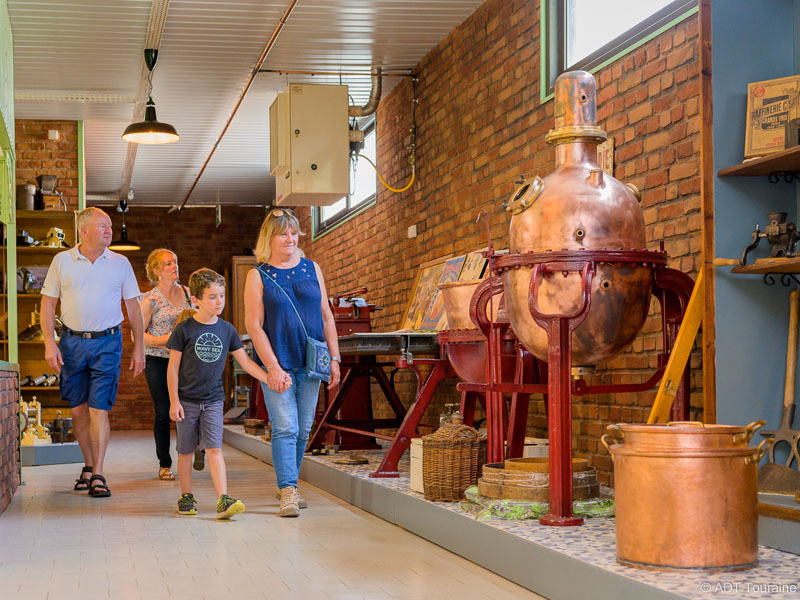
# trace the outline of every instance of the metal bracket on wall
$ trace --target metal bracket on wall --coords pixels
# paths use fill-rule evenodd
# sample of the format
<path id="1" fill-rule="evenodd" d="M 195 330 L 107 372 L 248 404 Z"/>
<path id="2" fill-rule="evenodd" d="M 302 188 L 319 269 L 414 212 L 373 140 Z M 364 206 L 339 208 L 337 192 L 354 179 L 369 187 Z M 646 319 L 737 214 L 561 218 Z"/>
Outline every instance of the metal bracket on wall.
<path id="1" fill-rule="evenodd" d="M 790 287 L 793 283 L 800 286 L 800 280 L 795 274 L 789 273 L 780 273 L 780 282 L 782 286 L 786 287 Z M 776 285 L 776 281 L 774 276 L 778 273 L 768 273 L 764 275 L 763 280 L 765 284 L 771 286 Z"/>
<path id="2" fill-rule="evenodd" d="M 788 171 L 776 171 L 768 174 L 768 181 L 772 183 L 779 183 L 781 176 L 786 183 L 791 183 L 796 181 L 800 181 L 800 172 Z"/>

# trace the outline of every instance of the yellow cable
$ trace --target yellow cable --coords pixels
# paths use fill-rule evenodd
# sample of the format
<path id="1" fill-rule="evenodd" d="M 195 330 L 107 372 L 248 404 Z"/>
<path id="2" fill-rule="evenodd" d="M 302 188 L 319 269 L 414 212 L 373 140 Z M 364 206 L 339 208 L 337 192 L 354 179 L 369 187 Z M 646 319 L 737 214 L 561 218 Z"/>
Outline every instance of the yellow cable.
<path id="1" fill-rule="evenodd" d="M 413 183 L 415 179 L 415 167 L 412 163 L 412 174 L 411 179 L 405 187 L 398 189 L 392 187 L 385 181 L 374 162 L 367 157 L 363 155 L 358 155 L 359 157 L 364 159 L 372 165 L 376 172 L 380 180 L 385 187 L 391 191 L 397 193 L 405 191 L 410 188 Z"/>

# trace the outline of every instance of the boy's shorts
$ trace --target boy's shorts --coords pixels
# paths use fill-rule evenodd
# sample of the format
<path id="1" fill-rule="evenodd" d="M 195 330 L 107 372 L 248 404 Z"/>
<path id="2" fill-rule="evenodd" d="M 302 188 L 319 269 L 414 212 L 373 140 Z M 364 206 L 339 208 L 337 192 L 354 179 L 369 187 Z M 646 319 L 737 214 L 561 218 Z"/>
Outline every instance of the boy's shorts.
<path id="1" fill-rule="evenodd" d="M 182 401 L 184 416 L 183 420 L 176 422 L 177 440 L 177 454 L 192 454 L 199 447 L 203 449 L 208 448 L 221 448 L 223 433 L 223 400 L 210 403 L 202 403 L 187 401 Z"/>

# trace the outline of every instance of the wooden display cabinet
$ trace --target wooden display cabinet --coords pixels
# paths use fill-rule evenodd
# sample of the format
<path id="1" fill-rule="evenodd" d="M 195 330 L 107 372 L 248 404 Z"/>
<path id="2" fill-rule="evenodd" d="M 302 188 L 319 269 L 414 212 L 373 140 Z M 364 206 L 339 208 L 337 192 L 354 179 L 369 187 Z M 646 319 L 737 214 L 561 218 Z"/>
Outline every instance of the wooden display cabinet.
<path id="1" fill-rule="evenodd" d="M 227 282 L 227 300 L 224 315 L 225 320 L 233 324 L 240 336 L 247 334 L 244 318 L 244 288 L 247 274 L 257 263 L 256 256 L 232 256 L 226 263 L 224 269 L 224 275 Z"/>
<path id="2" fill-rule="evenodd" d="M 18 210 L 16 214 L 16 236 L 23 230 L 27 232 L 37 241 L 44 240 L 51 227 L 59 227 L 65 234 L 64 242 L 73 248 L 77 241 L 77 231 L 74 211 L 39 210 L 35 211 Z M 36 377 L 45 373 L 52 374 L 52 370 L 47 364 L 44 357 L 44 342 L 40 339 L 31 341 L 18 340 L 18 361 L 21 381 L 28 375 Z M 38 386 L 21 386 L 20 391 L 22 398 L 31 399 L 34 395 L 42 405 L 42 418 L 45 423 L 55 418 L 57 411 L 61 409 L 63 417 L 69 417 L 69 410 L 65 401 L 61 399 L 58 385 L 48 387 Z M 65 248 L 52 248 L 39 246 L 27 247 L 19 245 L 16 249 L 17 259 L 17 267 L 49 267 L 54 256 Z M 18 333 L 24 331 L 31 323 L 31 314 L 41 307 L 41 295 L 37 293 L 27 293 L 17 292 Z M 6 280 L 8 285 L 16 286 L 16 273 L 11 273 Z M 8 355 L 8 340 L 2 340 L 4 357 Z M 60 313 L 60 305 L 57 305 L 56 314 Z"/>

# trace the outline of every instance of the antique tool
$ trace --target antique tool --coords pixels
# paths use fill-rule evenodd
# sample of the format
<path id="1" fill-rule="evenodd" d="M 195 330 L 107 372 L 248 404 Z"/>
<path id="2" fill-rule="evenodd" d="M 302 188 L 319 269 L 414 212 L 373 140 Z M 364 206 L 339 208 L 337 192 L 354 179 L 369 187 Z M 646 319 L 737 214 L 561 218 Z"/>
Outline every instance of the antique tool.
<path id="1" fill-rule="evenodd" d="M 45 247 L 58 248 L 66 248 L 70 246 L 64 241 L 66 236 L 63 230 L 57 227 L 51 227 L 48 231 L 45 239 L 41 245 Z"/>
<path id="2" fill-rule="evenodd" d="M 47 380 L 51 376 L 47 373 L 43 373 L 43 374 L 37 377 L 33 378 L 30 384 L 31 386 L 36 387 L 43 386 Z"/>
<path id="3" fill-rule="evenodd" d="M 766 238 L 771 246 L 769 258 L 785 258 L 797 256 L 797 242 L 800 236 L 795 224 L 786 222 L 787 212 L 771 212 L 767 213 L 770 223 L 762 232 L 757 224 L 752 234 L 752 242 L 743 252 L 740 264 L 746 265 L 747 255 L 757 247 L 762 239 Z"/>
<path id="4" fill-rule="evenodd" d="M 34 239 L 27 231 L 21 230 L 17 237 L 17 247 L 23 247 L 30 246 L 34 243 Z"/>
<path id="5" fill-rule="evenodd" d="M 18 339 L 21 341 L 29 341 L 37 339 L 43 339 L 43 336 L 40 323 L 40 317 L 39 308 L 37 305 L 31 315 L 31 324 L 19 333 Z"/>
<path id="6" fill-rule="evenodd" d="M 37 397 L 35 395 L 30 402 L 20 401 L 20 409 L 26 416 L 26 427 L 23 432 L 21 441 L 21 445 L 46 445 L 52 443 L 52 439 L 48 431 L 41 423 L 41 404 L 37 401 Z"/>
<path id="7" fill-rule="evenodd" d="M 759 491 L 769 493 L 794 494 L 800 487 L 800 431 L 791 429 L 795 413 L 795 391 L 797 360 L 798 326 L 800 328 L 800 290 L 793 290 L 790 295 L 790 317 L 782 420 L 780 428 L 776 431 L 763 431 L 762 435 L 775 438 L 775 443 L 768 451 L 769 462 L 759 469 L 758 478 Z M 775 462 L 775 447 L 780 443 L 788 443 L 790 452 L 783 466 Z M 790 468 L 793 462 L 797 468 Z"/>
<path id="8" fill-rule="evenodd" d="M 30 270 L 25 267 L 21 267 L 17 269 L 17 277 L 21 279 L 22 285 L 22 292 L 28 294 L 26 293 L 31 293 L 36 282 L 36 279 L 34 275 Z"/>
<path id="9" fill-rule="evenodd" d="M 59 409 L 50 427 L 51 434 L 58 443 L 64 443 L 66 440 L 72 427 L 72 418 L 62 418 L 62 413 Z"/>

